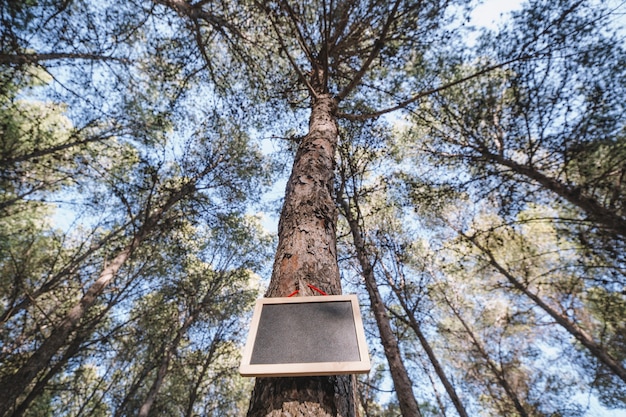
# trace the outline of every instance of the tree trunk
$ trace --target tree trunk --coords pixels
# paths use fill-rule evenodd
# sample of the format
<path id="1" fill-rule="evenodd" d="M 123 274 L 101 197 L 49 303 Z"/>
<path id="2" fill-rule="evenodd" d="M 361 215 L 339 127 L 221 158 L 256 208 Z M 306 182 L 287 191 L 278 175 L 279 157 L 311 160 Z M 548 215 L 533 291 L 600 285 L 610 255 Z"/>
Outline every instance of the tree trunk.
<path id="1" fill-rule="evenodd" d="M 524 176 L 538 183 L 545 188 L 553 192 L 585 212 L 591 220 L 599 226 L 604 228 L 622 237 L 626 237 L 626 219 L 622 218 L 618 213 L 602 205 L 595 197 L 586 195 L 575 188 L 570 187 L 556 179 L 548 176 L 530 165 L 523 165 L 497 154 L 483 151 L 483 156 Z"/>
<path id="2" fill-rule="evenodd" d="M 137 377 L 133 382 L 129 389 L 125 390 L 124 397 L 119 404 L 115 408 L 115 412 L 111 415 L 114 417 L 121 417 L 125 415 L 130 414 L 128 404 L 134 399 L 135 395 L 139 389 L 143 386 L 147 379 L 150 373 L 156 366 L 151 364 L 143 368 Z"/>
<path id="3" fill-rule="evenodd" d="M 286 187 L 285 199 L 278 227 L 279 241 L 275 257 L 271 281 L 266 296 L 271 297 L 288 296 L 296 290 L 305 291 L 307 283 L 313 285 L 329 294 L 341 294 L 341 285 L 336 256 L 336 230 L 337 212 L 332 194 L 338 132 L 335 118 L 336 102 L 329 94 L 319 94 L 313 101 L 308 133 L 302 140 L 297 150 L 291 175 Z M 257 378 L 247 415 L 251 417 L 288 416 L 351 417 L 356 415 L 353 375 L 336 376 L 267 378 Z"/>
<path id="4" fill-rule="evenodd" d="M 72 342 L 60 360 L 56 362 L 52 368 L 42 377 L 36 382 L 33 388 L 25 399 L 16 407 L 14 411 L 10 416 L 13 417 L 22 417 L 26 412 L 31 403 L 44 392 L 44 390 L 49 381 L 60 372 L 70 359 L 80 351 L 81 346 L 85 339 L 82 335 L 78 335 Z M 87 335 L 90 332 L 86 332 Z"/>
<path id="5" fill-rule="evenodd" d="M 369 255 L 361 234 L 359 224 L 352 214 L 351 208 L 346 200 L 341 199 L 341 204 L 350 228 L 353 239 L 358 261 L 359 261 L 369 298 L 371 307 L 378 327 L 381 340 L 388 363 L 400 409 L 402 416 L 407 417 L 422 416 L 412 389 L 412 384 L 401 356 L 397 339 L 391 327 L 390 320 L 380 294 L 375 278 L 373 268 L 369 261 Z"/>
<path id="6" fill-rule="evenodd" d="M 147 417 L 149 414 L 151 408 L 154 403 L 159 392 L 161 388 L 163 382 L 168 371 L 169 365 L 171 359 L 172 353 L 170 349 L 166 348 L 164 353 L 155 378 L 145 399 L 140 408 L 138 413 L 138 417 Z"/>
<path id="7" fill-rule="evenodd" d="M 211 365 L 215 359 L 216 352 L 222 338 L 221 332 L 216 333 L 211 342 L 210 347 L 205 360 L 203 361 L 199 372 L 195 372 L 195 382 L 190 390 L 187 407 L 183 417 L 192 417 L 197 414 L 194 413 L 194 406 L 200 394 L 200 388 L 205 377 L 208 372 Z"/>
<path id="8" fill-rule="evenodd" d="M 150 410 L 156 399 L 160 391 L 168 372 L 171 360 L 178 350 L 181 341 L 187 332 L 190 326 L 194 324 L 202 310 L 210 299 L 211 292 L 208 292 L 197 308 L 193 309 L 183 323 L 181 327 L 177 330 L 176 335 L 173 340 L 165 345 L 163 349 L 163 354 L 154 380 L 138 412 L 138 417 L 148 417 Z"/>
<path id="9" fill-rule="evenodd" d="M 456 308 L 452 304 L 444 293 L 444 299 L 454 314 L 466 331 L 476 349 L 483 358 L 488 368 L 496 379 L 499 385 L 502 387 L 510 401 L 512 402 L 515 409 L 519 414 L 520 417 L 529 417 L 528 413 L 524 407 L 519 397 L 507 379 L 505 373 L 492 359 L 482 344 L 477 338 L 472 330 Z"/>
<path id="10" fill-rule="evenodd" d="M 469 417 L 457 393 L 436 356 L 431 346 L 421 329 L 420 325 L 417 321 L 414 314 L 409 308 L 405 300 L 399 290 L 396 286 L 391 286 L 404 311 L 408 318 L 409 324 L 419 340 L 422 347 L 426 353 L 438 377 L 455 407 L 456 410 L 460 417 Z"/>
<path id="11" fill-rule="evenodd" d="M 168 198 L 163 205 L 155 210 L 145 221 L 137 231 L 133 238 L 103 269 L 98 278 L 89 288 L 77 304 L 72 307 L 48 338 L 44 340 L 38 348 L 18 370 L 15 374 L 5 376 L 0 382 L 0 416 L 6 415 L 8 411 L 15 407 L 17 398 L 24 393 L 32 382 L 41 371 L 47 367 L 52 359 L 67 342 L 70 334 L 78 328 L 80 322 L 88 311 L 96 302 L 98 297 L 112 281 L 120 269 L 132 254 L 157 227 L 164 214 L 178 202 L 195 191 L 195 182 L 190 182 L 185 184 Z"/>
<path id="12" fill-rule="evenodd" d="M 16 302 L 4 311 L 0 317 L 0 324 L 4 324 L 9 321 L 12 317 L 18 314 L 29 307 L 34 301 L 42 295 L 52 290 L 67 277 L 75 273 L 81 263 L 101 249 L 111 240 L 131 225 L 128 223 L 110 233 L 95 244 L 83 253 L 75 256 L 69 262 L 62 270 L 55 274 L 50 278 L 39 288 L 23 296 L 22 300 Z"/>
<path id="13" fill-rule="evenodd" d="M 79 322 L 88 310 L 94 305 L 97 297 L 112 280 L 130 255 L 132 251 L 138 244 L 137 239 L 135 239 L 123 250 L 104 268 L 99 277 L 80 300 L 67 314 L 61 323 L 56 327 L 52 333 L 39 347 L 35 352 L 17 372 L 4 378 L 0 384 L 0 416 L 5 415 L 14 405 L 17 399 L 27 388 L 34 379 L 49 363 L 62 346 L 66 343 L 71 332 L 77 328 Z"/>
<path id="14" fill-rule="evenodd" d="M 611 356 L 609 352 L 600 344 L 596 342 L 590 334 L 552 307 L 537 295 L 533 293 L 495 259 L 494 255 L 486 248 L 479 243 L 474 239 L 461 233 L 461 235 L 473 244 L 488 257 L 489 263 L 513 285 L 513 287 L 528 297 L 538 306 L 542 309 L 569 333 L 583 345 L 595 357 L 617 376 L 626 382 L 626 369 L 621 362 Z"/>

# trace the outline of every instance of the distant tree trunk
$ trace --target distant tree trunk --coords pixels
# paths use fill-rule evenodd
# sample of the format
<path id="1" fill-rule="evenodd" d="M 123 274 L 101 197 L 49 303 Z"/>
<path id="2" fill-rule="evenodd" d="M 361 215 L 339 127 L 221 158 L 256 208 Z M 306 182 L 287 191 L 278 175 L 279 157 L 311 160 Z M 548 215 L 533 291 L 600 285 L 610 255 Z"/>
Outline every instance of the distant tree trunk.
<path id="1" fill-rule="evenodd" d="M 51 379 L 62 371 L 67 362 L 77 354 L 84 348 L 89 336 L 94 330 L 96 326 L 100 321 L 109 311 L 113 304 L 110 304 L 105 310 L 99 313 L 97 317 L 92 318 L 87 326 L 81 328 L 71 342 L 59 360 L 57 360 L 54 364 L 43 376 L 38 379 L 26 397 L 14 410 L 10 417 L 22 417 L 27 411 L 31 403 L 43 393 L 48 383 Z"/>
<path id="2" fill-rule="evenodd" d="M 22 300 L 18 301 L 16 293 L 15 300 L 0 316 L 0 324 L 4 324 L 14 316 L 27 308 L 38 298 L 42 295 L 52 290 L 61 282 L 69 276 L 75 274 L 81 264 L 88 258 L 98 251 L 102 250 L 109 241 L 120 234 L 131 225 L 127 224 L 114 230 L 101 239 L 82 254 L 78 254 L 70 260 L 68 264 L 60 271 L 49 278 L 41 287 L 34 290 L 23 296 Z"/>
<path id="3" fill-rule="evenodd" d="M 98 297 L 113 280 L 120 269 L 132 254 L 157 227 L 164 214 L 176 203 L 196 189 L 194 183 L 186 183 L 178 191 L 170 196 L 162 206 L 154 211 L 146 220 L 128 244 L 111 260 L 105 265 L 98 278 L 88 289 L 76 305 L 72 307 L 50 335 L 14 374 L 5 376 L 0 382 L 0 416 L 4 416 L 16 406 L 16 401 L 20 395 L 26 392 L 28 387 L 40 372 L 48 366 L 52 359 L 67 342 L 72 332 L 79 327 L 80 322 L 89 310 L 96 302 Z"/>
<path id="4" fill-rule="evenodd" d="M 174 350 L 179 341 L 178 334 L 176 340 L 170 345 L 165 347 L 161 361 L 157 370 L 156 376 L 138 412 L 138 417 L 148 417 L 151 408 L 155 401 L 165 379 Z"/>
<path id="5" fill-rule="evenodd" d="M 18 397 L 22 394 L 41 371 L 46 368 L 54 356 L 66 343 L 72 331 L 76 329 L 80 321 L 87 311 L 95 304 L 97 297 L 112 280 L 133 251 L 139 245 L 139 240 L 136 238 L 124 249 L 104 268 L 99 277 L 90 287 L 81 299 L 66 315 L 62 321 L 16 373 L 5 377 L 0 383 L 0 416 L 4 415 L 13 408 Z"/>
<path id="6" fill-rule="evenodd" d="M 332 194 L 338 132 L 335 118 L 336 102 L 329 94 L 319 94 L 313 100 L 308 133 L 302 140 L 297 150 L 291 175 L 286 186 L 285 199 L 278 226 L 279 242 L 276 253 L 271 281 L 266 296 L 271 297 L 287 296 L 297 289 L 304 291 L 307 284 L 314 285 L 329 294 L 341 294 L 341 286 L 336 254 L 336 230 L 337 212 Z M 356 415 L 353 375 L 338 376 L 267 378 L 257 378 L 248 411 L 248 417 L 308 416 L 329 417 L 351 417 Z"/>
<path id="7" fill-rule="evenodd" d="M 199 372 L 195 373 L 195 382 L 190 390 L 188 401 L 184 417 L 192 417 L 195 415 L 194 410 L 194 406 L 200 395 L 200 388 L 209 369 L 215 358 L 216 352 L 222 338 L 222 334 L 218 331 L 211 341 L 210 347 L 205 359 L 203 362 Z"/>
<path id="8" fill-rule="evenodd" d="M 130 388 L 125 391 L 124 397 L 120 403 L 115 407 L 115 412 L 113 413 L 113 417 L 121 417 L 129 413 L 128 406 L 131 401 L 137 392 L 144 384 L 148 377 L 150 373 L 156 366 L 156 364 L 149 364 L 144 367 L 139 374 L 134 380 Z"/>
<path id="9" fill-rule="evenodd" d="M 463 318 L 458 310 L 444 294 L 444 299 L 456 317 L 464 328 L 470 338 L 472 343 L 485 362 L 487 367 L 495 378 L 497 382 L 502 388 L 513 405 L 520 417 L 529 417 L 529 414 L 524 407 L 519 397 L 507 379 L 505 373 L 493 360 L 485 349 L 483 345 L 478 339 L 471 328 Z"/>
<path id="10" fill-rule="evenodd" d="M 617 376 L 626 382 L 626 369 L 621 362 L 612 357 L 608 351 L 600 344 L 596 342 L 590 334 L 552 307 L 536 294 L 532 292 L 521 282 L 496 260 L 492 252 L 487 248 L 482 245 L 473 238 L 459 232 L 462 236 L 468 240 L 487 256 L 490 264 L 512 284 L 514 288 L 522 293 L 529 298 L 538 306 L 542 309 L 586 348 L 595 357 Z"/>
<path id="11" fill-rule="evenodd" d="M 593 196 L 586 195 L 576 188 L 567 185 L 555 178 L 546 175 L 531 165 L 527 165 L 521 164 L 497 154 L 482 150 L 482 155 L 489 160 L 506 167 L 517 173 L 535 181 L 545 188 L 553 192 L 585 212 L 589 218 L 599 226 L 604 228 L 622 237 L 626 237 L 626 220 L 615 211 L 605 206 Z"/>
<path id="12" fill-rule="evenodd" d="M 420 326 L 413 313 L 409 308 L 406 301 L 396 286 L 391 286 L 404 311 L 408 319 L 408 325 L 412 328 L 420 343 L 427 355 L 438 377 L 445 389 L 460 417 L 469 417 L 466 410 L 461 401 L 454 387 L 448 378 L 435 353 L 422 331 Z"/>
<path id="13" fill-rule="evenodd" d="M 42 394 L 48 383 L 52 378 L 60 372 L 67 363 L 69 359 L 78 353 L 81 347 L 81 344 L 85 341 L 85 337 L 81 335 L 74 339 L 68 348 L 64 353 L 61 359 L 57 361 L 54 365 L 44 376 L 37 380 L 33 388 L 25 399 L 17 406 L 12 414 L 9 415 L 12 417 L 22 417 L 26 412 L 31 403 L 39 396 Z"/>
<path id="14" fill-rule="evenodd" d="M 412 389 L 412 384 L 402 358 L 397 339 L 391 327 L 390 320 L 376 282 L 373 268 L 369 260 L 369 254 L 365 245 L 357 219 L 354 218 L 350 205 L 345 199 L 341 198 L 340 202 L 351 231 L 358 260 L 361 267 L 363 277 L 379 332 L 385 355 L 387 359 L 401 413 L 403 417 L 422 416 Z"/>
<path id="15" fill-rule="evenodd" d="M 214 292 L 209 291 L 202 299 L 198 306 L 190 311 L 188 316 L 183 323 L 178 329 L 174 338 L 171 342 L 166 342 L 163 349 L 163 353 L 161 359 L 155 378 L 138 412 L 138 417 L 147 417 L 153 404 L 154 404 L 169 370 L 169 366 L 172 358 L 176 354 L 181 342 L 189 329 L 197 320 L 200 314 L 213 299 Z M 209 358 L 212 358 L 215 348 L 212 343 Z M 217 343 L 217 336 L 213 339 L 213 343 Z"/>

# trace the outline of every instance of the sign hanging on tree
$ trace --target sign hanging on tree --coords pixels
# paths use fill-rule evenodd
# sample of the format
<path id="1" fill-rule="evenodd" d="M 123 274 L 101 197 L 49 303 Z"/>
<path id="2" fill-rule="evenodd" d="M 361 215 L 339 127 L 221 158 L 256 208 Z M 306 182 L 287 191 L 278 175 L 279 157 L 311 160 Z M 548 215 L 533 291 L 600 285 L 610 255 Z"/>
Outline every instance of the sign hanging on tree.
<path id="1" fill-rule="evenodd" d="M 265 298 L 257 300 L 246 345 L 244 349 L 240 372 L 244 376 L 304 376 L 367 373 L 370 369 L 370 363 L 358 301 L 356 295 L 338 295 L 332 296 L 294 297 Z"/>

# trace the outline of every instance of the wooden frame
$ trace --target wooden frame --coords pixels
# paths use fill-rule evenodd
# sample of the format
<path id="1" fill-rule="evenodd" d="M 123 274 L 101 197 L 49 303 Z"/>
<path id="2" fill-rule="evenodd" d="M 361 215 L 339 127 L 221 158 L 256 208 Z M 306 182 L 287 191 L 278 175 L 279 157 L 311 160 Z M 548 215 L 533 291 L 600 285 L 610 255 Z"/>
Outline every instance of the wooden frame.
<path id="1" fill-rule="evenodd" d="M 257 300 L 240 368 L 241 375 L 266 377 L 285 376 L 304 376 L 367 373 L 371 368 L 358 301 L 356 295 L 326 296 L 264 298 Z"/>

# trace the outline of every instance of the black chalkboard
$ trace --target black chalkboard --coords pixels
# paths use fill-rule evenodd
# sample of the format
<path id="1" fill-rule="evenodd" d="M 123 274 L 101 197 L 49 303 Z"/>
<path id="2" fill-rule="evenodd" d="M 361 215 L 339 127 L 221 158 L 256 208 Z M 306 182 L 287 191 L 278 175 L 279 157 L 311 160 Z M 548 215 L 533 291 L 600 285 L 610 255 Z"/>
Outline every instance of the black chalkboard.
<path id="1" fill-rule="evenodd" d="M 240 369 L 241 375 L 250 376 L 320 375 L 368 372 L 370 367 L 361 319 L 356 295 L 326 296 L 287 298 L 269 298 L 258 300 L 253 317 L 251 328 Z"/>

